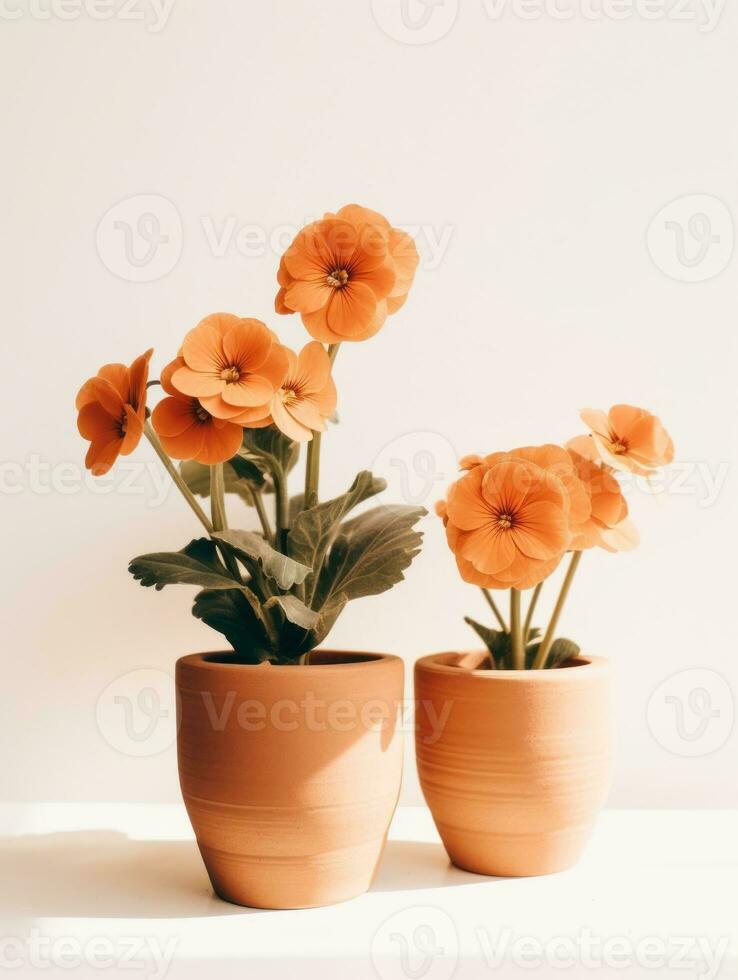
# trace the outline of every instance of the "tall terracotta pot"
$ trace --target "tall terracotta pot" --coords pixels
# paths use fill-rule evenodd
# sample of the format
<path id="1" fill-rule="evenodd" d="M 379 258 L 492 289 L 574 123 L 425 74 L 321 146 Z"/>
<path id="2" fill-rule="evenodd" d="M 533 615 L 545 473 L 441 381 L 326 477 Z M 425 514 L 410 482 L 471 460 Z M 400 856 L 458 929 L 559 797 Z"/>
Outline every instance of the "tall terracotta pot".
<path id="1" fill-rule="evenodd" d="M 612 743 L 609 669 L 604 659 L 582 657 L 559 669 L 518 671 L 477 669 L 487 656 L 480 654 L 439 654 L 422 658 L 415 665 L 416 753 L 421 786 L 444 844 L 453 864 L 481 874 L 504 876 L 542 875 L 567 868 L 577 861 L 610 788 Z"/>
<path id="2" fill-rule="evenodd" d="M 403 663 L 395 656 L 314 651 L 309 666 L 244 665 L 225 654 L 199 654 L 181 658 L 176 665 L 179 776 L 184 800 L 213 889 L 227 901 L 259 908 L 304 908 L 338 903 L 366 891 L 377 868 L 399 793 L 402 768 L 401 732 L 396 722 L 403 693 Z"/>

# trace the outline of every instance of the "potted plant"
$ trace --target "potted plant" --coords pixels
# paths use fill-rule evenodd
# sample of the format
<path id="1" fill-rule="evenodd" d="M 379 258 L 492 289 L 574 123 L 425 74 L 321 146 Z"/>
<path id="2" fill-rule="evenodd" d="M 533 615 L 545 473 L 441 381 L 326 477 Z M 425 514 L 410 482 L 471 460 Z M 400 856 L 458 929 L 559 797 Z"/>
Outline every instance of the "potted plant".
<path id="1" fill-rule="evenodd" d="M 143 435 L 149 440 L 203 529 L 179 551 L 161 551 L 133 558 L 129 570 L 141 584 L 159 589 L 176 583 L 197 586 L 192 613 L 227 639 L 230 650 L 182 657 L 176 664 L 180 788 L 215 892 L 234 903 L 271 908 L 319 906 L 347 899 L 366 890 L 377 867 L 400 788 L 403 747 L 395 716 L 403 695 L 403 663 L 395 656 L 318 649 L 349 600 L 386 591 L 400 581 L 422 542 L 414 526 L 424 513 L 422 508 L 384 504 L 354 515 L 354 509 L 383 490 L 386 482 L 363 471 L 337 499 L 319 499 L 320 436 L 337 408 L 332 366 L 341 343 L 367 340 L 404 304 L 418 262 L 414 241 L 375 212 L 352 204 L 300 230 L 280 262 L 277 313 L 299 312 L 312 340 L 297 354 L 283 346 L 275 333 L 259 320 L 221 313 L 206 317 L 185 335 L 177 356 L 161 371 L 160 380 L 148 382 L 149 350 L 130 365 L 108 364 L 82 386 L 77 399 L 79 432 L 91 442 L 85 463 L 96 474 L 106 473 L 118 456 L 132 452 Z M 258 530 L 235 529 L 229 524 L 226 501 L 239 497 L 251 507 Z M 307 448 L 304 492 L 290 496 L 287 483 L 304 444 Z M 151 412 L 147 405 L 148 388 L 159 383 L 164 392 Z M 208 513 L 197 498 L 209 498 Z"/>
<path id="2" fill-rule="evenodd" d="M 610 786 L 611 726 L 607 661 L 582 653 L 576 643 L 556 635 L 562 609 L 584 551 L 597 546 L 613 553 L 635 547 L 638 539 L 615 473 L 620 470 L 645 477 L 673 459 L 673 443 L 657 418 L 643 409 L 618 404 L 608 412 L 582 411 L 591 434 L 579 436 L 562 447 L 551 444 L 461 459 L 462 474 L 437 508 L 463 581 L 479 586 L 496 620 L 495 629 L 466 618 L 486 646 L 485 652 L 436 654 L 419 659 L 414 672 L 417 702 L 416 753 L 421 786 L 451 860 L 463 868 L 483 874 L 511 876 L 541 875 L 566 868 L 576 862 Z M 545 632 L 532 625 L 542 585 L 569 553 L 568 567 Z M 509 591 L 509 619 L 505 619 L 490 590 Z M 522 592 L 528 592 L 527 610 L 523 611 Z"/>

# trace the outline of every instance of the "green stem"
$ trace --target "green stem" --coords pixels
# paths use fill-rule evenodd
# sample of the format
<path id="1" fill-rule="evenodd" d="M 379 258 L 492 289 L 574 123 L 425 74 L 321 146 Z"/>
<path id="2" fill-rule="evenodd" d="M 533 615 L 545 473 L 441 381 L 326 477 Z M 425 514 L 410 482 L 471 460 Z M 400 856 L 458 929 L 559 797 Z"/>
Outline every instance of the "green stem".
<path id="1" fill-rule="evenodd" d="M 228 526 L 225 508 L 225 492 L 223 463 L 222 462 L 210 466 L 210 484 L 211 518 L 214 531 L 220 531 L 227 530 Z"/>
<path id="2" fill-rule="evenodd" d="M 543 582 L 540 582 L 535 588 L 533 594 L 529 603 L 523 627 L 523 639 L 524 645 L 527 645 L 533 614 L 542 588 Z"/>
<path id="3" fill-rule="evenodd" d="M 521 595 L 519 590 L 512 588 L 510 590 L 510 629 L 512 648 L 512 659 L 513 669 L 517 670 L 521 670 L 525 669 L 525 658 L 523 640 L 523 636 L 521 626 L 521 610 L 520 599 Z"/>
<path id="4" fill-rule="evenodd" d="M 273 540 L 272 533 L 261 492 L 257 489 L 250 489 L 251 499 L 257 513 L 265 540 L 271 544 Z"/>
<path id="5" fill-rule="evenodd" d="M 321 432 L 313 432 L 312 438 L 308 444 L 306 462 L 304 496 L 304 507 L 307 509 L 318 504 L 321 437 Z M 340 343 L 329 344 L 328 353 L 331 365 L 334 364 Z"/>
<path id="6" fill-rule="evenodd" d="M 155 432 L 150 422 L 146 421 L 144 428 L 144 432 L 167 471 L 202 525 L 209 535 L 213 530 L 213 526 L 205 513 L 195 498 L 179 472 L 163 449 Z"/>
<path id="7" fill-rule="evenodd" d="M 505 633 L 509 632 L 508 628 L 503 617 L 500 612 L 489 590 L 485 588 L 481 588 L 482 593 L 498 622 L 501 628 Z"/>
<path id="8" fill-rule="evenodd" d="M 549 623 L 535 659 L 532 666 L 534 670 L 544 668 L 551 647 L 553 643 L 556 628 L 575 573 L 582 555 L 582 551 L 574 551 L 556 603 Z"/>
<path id="9" fill-rule="evenodd" d="M 275 542 L 275 547 L 279 550 L 284 552 L 288 529 L 288 522 L 289 504 L 287 492 L 287 484 L 286 479 L 274 472 L 272 475 L 274 483 L 275 493 L 275 517 L 276 521 Z"/>

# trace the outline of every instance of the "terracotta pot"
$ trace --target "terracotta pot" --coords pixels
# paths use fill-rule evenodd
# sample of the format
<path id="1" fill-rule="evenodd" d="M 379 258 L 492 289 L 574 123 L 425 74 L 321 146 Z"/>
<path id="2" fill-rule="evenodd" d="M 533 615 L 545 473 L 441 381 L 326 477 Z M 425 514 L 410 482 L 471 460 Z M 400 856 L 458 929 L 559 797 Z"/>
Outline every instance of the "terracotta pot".
<path id="1" fill-rule="evenodd" d="M 402 769 L 402 736 L 396 721 L 403 694 L 404 667 L 399 657 L 314 650 L 309 666 L 243 665 L 227 654 L 198 654 L 181 658 L 176 666 L 179 777 L 184 800 L 213 889 L 228 902 L 262 908 L 306 908 L 337 903 L 367 891 L 377 868 L 399 793 Z"/>
<path id="2" fill-rule="evenodd" d="M 415 665 L 416 753 L 421 786 L 452 863 L 480 874 L 503 876 L 542 875 L 567 868 L 577 861 L 610 788 L 612 743 L 609 671 L 606 660 L 582 657 L 561 668 L 548 670 L 500 671 L 475 669 L 487 658 L 485 653 L 424 656 Z"/>

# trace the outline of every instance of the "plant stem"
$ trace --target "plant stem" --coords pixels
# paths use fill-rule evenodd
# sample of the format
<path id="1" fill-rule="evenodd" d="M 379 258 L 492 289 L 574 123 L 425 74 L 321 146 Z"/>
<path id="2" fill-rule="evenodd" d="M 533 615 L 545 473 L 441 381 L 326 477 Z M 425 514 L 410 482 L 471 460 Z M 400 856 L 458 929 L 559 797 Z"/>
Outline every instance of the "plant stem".
<path id="1" fill-rule="evenodd" d="M 530 631 L 533 614 L 542 588 L 543 582 L 540 582 L 535 588 L 533 594 L 529 603 L 523 627 L 523 639 L 524 645 L 527 645 L 529 632 Z"/>
<path id="2" fill-rule="evenodd" d="M 482 593 L 498 622 L 501 628 L 505 633 L 509 632 L 508 628 L 489 590 L 485 588 L 481 588 Z"/>
<path id="3" fill-rule="evenodd" d="M 288 528 L 288 519 L 289 503 L 287 493 L 287 486 L 286 479 L 274 473 L 272 475 L 274 483 L 275 493 L 275 517 L 276 521 L 275 542 L 275 547 L 279 550 L 284 552 Z"/>
<path id="4" fill-rule="evenodd" d="M 520 591 L 511 587 L 510 592 L 510 631 L 512 647 L 512 659 L 513 669 L 520 670 L 525 669 L 525 657 L 520 614 L 521 610 L 520 601 Z"/>
<path id="5" fill-rule="evenodd" d="M 228 526 L 225 508 L 225 496 L 223 463 L 222 462 L 210 466 L 210 492 L 212 525 L 214 531 L 220 531 L 227 530 Z"/>
<path id="6" fill-rule="evenodd" d="M 304 494 L 304 507 L 309 508 L 318 503 L 321 433 L 316 431 L 312 433 L 312 437 L 307 447 Z M 332 366 L 334 363 L 340 343 L 330 344 L 327 352 Z"/>
<path id="7" fill-rule="evenodd" d="M 163 449 L 155 432 L 150 422 L 146 421 L 144 428 L 144 432 L 173 481 L 209 535 L 213 530 L 213 526 L 205 513 L 195 498 L 179 472 Z"/>
<path id="8" fill-rule="evenodd" d="M 535 659 L 532 666 L 534 670 L 544 668 L 553 641 L 556 628 L 575 573 L 582 555 L 582 551 L 574 551 L 566 574 L 555 606 L 549 623 Z"/>
<path id="9" fill-rule="evenodd" d="M 250 489 L 251 500 L 259 518 L 264 536 L 268 543 L 272 543 L 273 539 L 271 529 L 261 493 L 259 490 Z"/>

